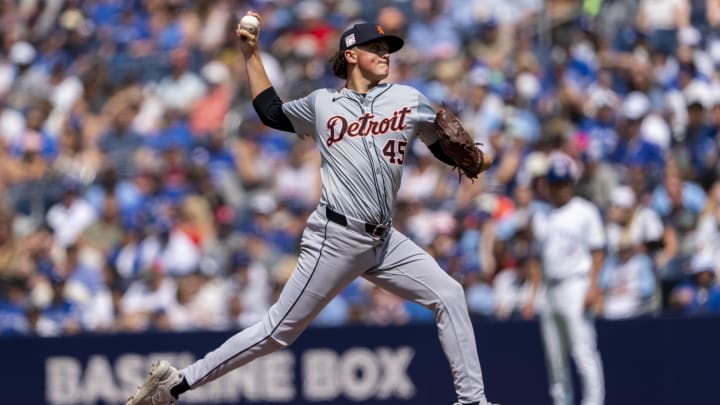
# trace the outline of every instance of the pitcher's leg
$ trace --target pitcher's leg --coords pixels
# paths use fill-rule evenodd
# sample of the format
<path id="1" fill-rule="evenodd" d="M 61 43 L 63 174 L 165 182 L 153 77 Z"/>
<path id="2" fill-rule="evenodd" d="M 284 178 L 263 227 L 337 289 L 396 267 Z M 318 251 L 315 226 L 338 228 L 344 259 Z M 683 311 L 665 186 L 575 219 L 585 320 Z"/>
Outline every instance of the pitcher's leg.
<path id="1" fill-rule="evenodd" d="M 327 303 L 373 262 L 373 252 L 346 229 L 340 229 L 332 223 L 318 224 L 316 219 L 311 218 L 308 230 L 303 237 L 303 243 L 297 265 L 278 298 L 262 321 L 234 335 L 220 346 L 182 371 L 189 385 L 194 388 L 213 380 L 261 356 L 288 346 L 301 334 Z"/>
<path id="2" fill-rule="evenodd" d="M 270 337 L 272 327 L 267 316 L 263 320 L 234 335 L 214 350 L 208 353 L 201 359 L 182 370 L 189 387 L 194 388 L 216 379 L 238 367 L 251 361 L 256 358 L 280 349 L 284 346 Z"/>
<path id="3" fill-rule="evenodd" d="M 434 312 L 441 345 L 451 367 L 456 392 L 461 403 L 486 403 L 483 380 L 472 323 L 470 319 L 462 286 L 445 272 L 430 255 L 399 232 L 393 230 L 387 243 L 384 254 L 378 268 L 363 275 L 366 279 L 381 287 L 402 297 L 413 301 L 430 309 Z"/>

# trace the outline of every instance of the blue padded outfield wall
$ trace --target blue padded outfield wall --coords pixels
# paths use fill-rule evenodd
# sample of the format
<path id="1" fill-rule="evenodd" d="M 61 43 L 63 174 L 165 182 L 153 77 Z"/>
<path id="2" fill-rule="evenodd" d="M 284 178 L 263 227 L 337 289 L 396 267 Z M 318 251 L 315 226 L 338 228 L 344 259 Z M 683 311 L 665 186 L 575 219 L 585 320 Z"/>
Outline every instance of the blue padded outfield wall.
<path id="1" fill-rule="evenodd" d="M 183 397 L 180 404 L 308 404 L 451 405 L 454 399 L 449 368 L 440 349 L 433 324 L 403 327 L 310 329 L 289 349 L 260 359 Z M 58 338 L 0 338 L 0 376 L 3 383 L 1 405 L 23 405 L 122 404 L 145 376 L 150 363 L 157 358 L 166 358 L 179 365 L 186 365 L 223 341 L 232 333 L 187 333 L 183 334 L 101 335 Z M 664 319 L 598 322 L 599 345 L 603 356 L 608 405 L 720 405 L 720 318 Z M 476 322 L 475 327 L 489 398 L 505 405 L 549 405 L 545 369 L 537 322 Z"/>

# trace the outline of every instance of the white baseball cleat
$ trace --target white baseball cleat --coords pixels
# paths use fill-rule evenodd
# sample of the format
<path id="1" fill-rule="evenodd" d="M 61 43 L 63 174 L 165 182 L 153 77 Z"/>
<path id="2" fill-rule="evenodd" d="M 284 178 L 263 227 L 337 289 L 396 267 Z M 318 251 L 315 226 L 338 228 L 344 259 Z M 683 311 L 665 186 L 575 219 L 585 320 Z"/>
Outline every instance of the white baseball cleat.
<path id="1" fill-rule="evenodd" d="M 488 402 L 484 403 L 487 405 L 500 405 L 500 404 Z M 463 405 L 462 403 L 458 402 L 457 402 L 452 405 Z"/>
<path id="2" fill-rule="evenodd" d="M 177 399 L 171 395 L 170 390 L 183 381 L 183 376 L 178 370 L 165 360 L 154 363 L 147 379 L 127 401 L 125 405 L 163 405 L 171 403 L 174 404 Z"/>

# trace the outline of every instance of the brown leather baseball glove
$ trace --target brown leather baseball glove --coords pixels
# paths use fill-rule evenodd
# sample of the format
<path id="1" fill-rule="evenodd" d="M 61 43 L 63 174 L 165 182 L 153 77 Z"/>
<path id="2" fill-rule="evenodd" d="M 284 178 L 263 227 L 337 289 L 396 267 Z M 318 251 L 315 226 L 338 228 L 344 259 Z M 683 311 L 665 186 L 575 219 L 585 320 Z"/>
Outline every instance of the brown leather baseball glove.
<path id="1" fill-rule="evenodd" d="M 463 126 L 458 116 L 444 105 L 437 112 L 434 123 L 438 138 L 444 153 L 454 161 L 459 172 L 472 179 L 477 179 L 479 174 L 489 168 L 492 163 L 492 159 L 490 155 L 485 153 L 478 148 L 472 137 Z"/>

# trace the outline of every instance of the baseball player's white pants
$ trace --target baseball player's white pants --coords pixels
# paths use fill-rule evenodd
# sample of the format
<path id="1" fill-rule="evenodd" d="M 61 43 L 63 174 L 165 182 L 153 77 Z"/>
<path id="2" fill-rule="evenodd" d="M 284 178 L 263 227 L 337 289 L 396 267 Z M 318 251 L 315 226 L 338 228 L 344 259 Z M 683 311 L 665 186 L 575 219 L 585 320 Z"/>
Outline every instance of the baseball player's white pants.
<path id="1" fill-rule="evenodd" d="M 541 332 L 544 344 L 550 382 L 550 393 L 555 405 L 574 405 L 572 382 L 568 354 L 572 356 L 579 374 L 583 389 L 582 405 L 602 405 L 604 400 L 604 382 L 601 359 L 596 344 L 596 335 L 593 315 L 584 309 L 584 301 L 589 285 L 589 279 L 585 277 L 573 277 L 546 287 L 547 302 L 540 319 Z"/>
<path id="2" fill-rule="evenodd" d="M 449 361 L 458 398 L 462 403 L 485 402 L 484 385 L 473 331 L 462 287 L 443 270 L 432 257 L 404 235 L 394 229 L 382 239 L 373 237 L 366 233 L 349 229 L 327 219 L 323 209 L 319 208 L 308 218 L 308 225 L 303 234 L 298 263 L 276 302 L 260 322 L 236 334 L 203 358 L 182 370 L 189 385 L 194 388 L 213 380 L 261 356 L 286 347 L 295 341 L 327 303 L 357 277 L 361 276 L 384 289 L 429 308 L 435 313 L 441 345 Z"/>

